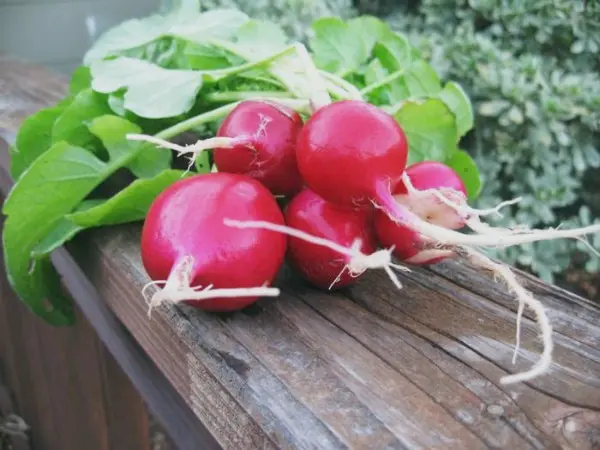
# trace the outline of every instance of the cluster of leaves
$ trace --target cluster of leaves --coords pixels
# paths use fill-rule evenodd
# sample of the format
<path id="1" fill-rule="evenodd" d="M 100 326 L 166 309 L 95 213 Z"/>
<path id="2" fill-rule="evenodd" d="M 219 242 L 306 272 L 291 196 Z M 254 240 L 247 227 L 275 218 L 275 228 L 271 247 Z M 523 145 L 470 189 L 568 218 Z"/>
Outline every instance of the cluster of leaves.
<path id="1" fill-rule="evenodd" d="M 416 13 L 402 10 L 388 18 L 393 28 L 404 31 L 429 59 L 440 75 L 459 80 L 465 87 L 475 106 L 476 126 L 464 141 L 465 148 L 474 157 L 486 183 L 478 202 L 482 206 L 496 204 L 501 199 L 523 197 L 522 202 L 507 210 L 499 223 L 510 225 L 517 223 L 540 227 L 589 225 L 599 214 L 596 186 L 587 182 L 590 172 L 600 167 L 600 77 L 597 70 L 600 66 L 600 4 L 589 1 L 586 10 L 583 2 L 562 2 L 558 0 L 511 2 L 476 0 L 449 2 L 442 0 L 423 0 Z M 550 282 L 572 264 L 575 254 L 588 272 L 594 273 L 600 270 L 599 260 L 590 249 L 578 241 L 555 240 L 505 249 L 496 254 L 502 260 L 528 269 Z M 594 235 L 591 241 L 593 247 L 600 248 L 600 238 Z"/>
<path id="2" fill-rule="evenodd" d="M 290 38 L 296 40 L 304 40 L 312 22 L 318 18 L 335 16 L 345 19 L 355 16 L 356 12 L 352 0 L 204 0 L 201 5 L 202 10 L 211 10 L 221 8 L 233 8 L 238 9 L 255 19 L 268 21 L 277 23 Z"/>
<path id="3" fill-rule="evenodd" d="M 208 155 L 198 159 L 191 173 L 173 169 L 172 152 L 126 138 L 131 133 L 152 134 L 161 139 L 171 139 L 185 132 L 210 132 L 239 101 L 249 98 L 268 98 L 292 105 L 305 115 L 317 83 L 334 99 L 362 98 L 391 111 L 408 135 L 411 162 L 427 159 L 445 161 L 462 174 L 471 196 L 476 198 L 481 186 L 477 168 L 468 154 L 458 148 L 460 140 L 473 127 L 473 113 L 469 99 L 457 82 L 443 83 L 435 71 L 408 42 L 407 38 L 374 17 L 360 17 L 347 20 L 330 17 L 315 20 L 308 31 L 310 51 L 290 40 L 281 27 L 271 22 L 253 19 L 238 9 L 217 9 L 201 12 L 197 0 L 184 0 L 174 11 L 126 21 L 105 32 L 86 53 L 83 64 L 72 76 L 69 94 L 60 102 L 33 115 L 23 123 L 11 152 L 11 171 L 16 183 L 3 206 L 6 219 L 3 236 L 6 267 L 11 285 L 31 310 L 52 324 L 69 324 L 74 320 L 69 301 L 61 295 L 59 279 L 50 262 L 49 254 L 83 229 L 142 220 L 151 202 L 165 188 L 183 176 L 212 170 Z M 104 188 L 123 170 L 133 181 L 110 196 Z"/>

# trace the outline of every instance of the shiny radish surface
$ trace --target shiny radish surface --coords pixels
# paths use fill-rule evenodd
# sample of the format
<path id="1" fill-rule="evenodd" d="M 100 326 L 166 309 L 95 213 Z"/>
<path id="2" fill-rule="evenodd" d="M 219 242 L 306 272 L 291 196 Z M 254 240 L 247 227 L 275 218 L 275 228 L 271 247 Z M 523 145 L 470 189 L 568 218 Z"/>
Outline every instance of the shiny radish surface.
<path id="1" fill-rule="evenodd" d="M 377 250 L 371 224 L 371 213 L 367 211 L 361 211 L 339 207 L 328 202 L 306 187 L 304 190 L 294 197 L 285 210 L 285 219 L 288 226 L 331 241 L 345 247 L 351 247 L 356 240 L 360 239 L 362 243 L 360 250 L 367 255 Z M 358 280 L 360 276 L 352 276 L 345 268 L 350 262 L 351 258 L 324 246 L 320 246 L 294 237 L 289 237 L 288 246 L 288 259 L 290 263 L 308 282 L 317 287 L 327 289 L 347 286 Z"/>
<path id="2" fill-rule="evenodd" d="M 361 101 L 347 100 L 329 104 L 316 111 L 307 121 L 299 135 L 297 151 L 298 167 L 308 187 L 326 200 L 339 205 L 364 207 L 371 205 L 371 200 L 377 198 L 377 188 L 395 189 L 406 166 L 408 147 L 406 136 L 394 118 L 377 107 Z"/>
<path id="3" fill-rule="evenodd" d="M 451 168 L 443 163 L 431 161 L 424 161 L 407 167 L 406 172 L 411 181 L 412 189 L 408 189 L 404 182 L 400 183 L 394 192 L 394 200 L 410 210 L 424 220 L 430 223 L 449 229 L 458 229 L 463 227 L 465 222 L 459 213 L 444 203 L 438 196 L 442 195 L 451 201 L 461 204 L 465 202 L 467 194 L 466 189 L 459 175 Z M 377 238 L 381 244 L 387 247 L 394 246 L 394 255 L 404 262 L 420 265 L 433 264 L 456 254 L 451 250 L 439 249 L 420 234 L 407 227 L 392 220 L 387 213 L 381 210 L 375 210 L 375 227 Z M 427 190 L 437 190 L 437 194 L 433 192 Z"/>
<path id="4" fill-rule="evenodd" d="M 224 219 L 231 218 L 242 220 L 264 220 L 283 225 L 283 214 L 271 193 L 259 182 L 247 176 L 224 173 L 213 173 L 193 176 L 174 183 L 160 194 L 150 207 L 142 232 L 141 247 L 143 264 L 152 281 L 169 280 L 173 283 L 158 293 L 165 297 L 164 301 L 182 301 L 205 310 L 214 311 L 231 311 L 245 307 L 257 300 L 257 296 L 246 296 L 192 300 L 192 288 L 199 286 L 206 287 L 211 286 L 215 289 L 240 289 L 260 287 L 271 283 L 283 262 L 287 241 L 286 236 L 266 230 L 242 230 L 224 226 Z M 180 291 L 172 293 L 171 286 L 177 287 Z M 189 294 L 190 298 L 180 298 L 186 296 L 181 292 Z"/>
<path id="5" fill-rule="evenodd" d="M 297 137 L 303 125 L 302 119 L 297 112 L 285 106 L 262 101 L 243 101 L 225 119 L 218 130 L 217 137 L 231 138 L 231 144 L 225 147 L 214 147 L 214 161 L 218 171 L 223 172 L 244 174 L 256 179 L 262 183 L 275 195 L 291 196 L 299 192 L 303 184 L 296 162 L 296 145 Z"/>

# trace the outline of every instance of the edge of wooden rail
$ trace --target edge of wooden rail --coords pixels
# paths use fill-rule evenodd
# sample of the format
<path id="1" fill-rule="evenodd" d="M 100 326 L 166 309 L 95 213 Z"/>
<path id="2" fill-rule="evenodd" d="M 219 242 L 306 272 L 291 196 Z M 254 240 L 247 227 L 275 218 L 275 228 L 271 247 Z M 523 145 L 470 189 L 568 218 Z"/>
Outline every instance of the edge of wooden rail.
<path id="1" fill-rule="evenodd" d="M 98 292 L 67 250 L 61 247 L 52 254 L 52 261 L 61 276 L 68 291 L 96 332 L 101 340 L 125 372 L 144 399 L 152 413 L 165 428 L 173 441 L 182 450 L 203 448 L 204 449 L 216 449 L 221 448 L 213 436 L 202 424 L 154 363 L 132 337 L 102 299 Z M 11 143 L 5 140 L 0 132 L 0 191 L 5 198 L 13 184 L 8 170 L 9 164 L 8 146 Z M 4 138 L 10 137 L 6 132 Z"/>

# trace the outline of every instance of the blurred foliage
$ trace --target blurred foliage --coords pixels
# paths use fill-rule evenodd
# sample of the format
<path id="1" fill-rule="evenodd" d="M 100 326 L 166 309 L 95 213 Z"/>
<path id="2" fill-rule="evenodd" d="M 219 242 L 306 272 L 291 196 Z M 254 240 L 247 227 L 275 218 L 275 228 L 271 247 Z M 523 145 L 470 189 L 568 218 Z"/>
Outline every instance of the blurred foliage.
<path id="1" fill-rule="evenodd" d="M 202 0 L 201 5 L 202 11 L 214 8 L 233 7 L 237 8 L 256 19 L 267 19 L 277 22 L 292 39 L 304 40 L 306 32 L 310 27 L 313 20 L 323 16 L 338 16 L 344 19 L 356 15 L 352 0 Z"/>
<path id="2" fill-rule="evenodd" d="M 466 138 L 463 146 L 475 157 L 486 184 L 477 204 L 481 207 L 494 205 L 505 199 L 523 196 L 522 203 L 505 211 L 503 218 L 494 220 L 495 224 L 509 225 L 519 223 L 538 227 L 587 225 L 600 215 L 600 132 L 600 3 L 596 0 L 583 1 L 543 0 L 422 0 L 420 5 L 399 7 L 387 18 L 394 28 L 407 34 L 413 43 L 421 49 L 442 77 L 456 79 L 468 92 L 476 110 L 476 127 Z M 579 241 L 557 240 L 497 251 L 496 256 L 505 261 L 529 269 L 550 283 L 574 261 L 592 273 L 600 272 L 600 259 Z M 594 247 L 600 249 L 600 235 L 589 239 Z"/>

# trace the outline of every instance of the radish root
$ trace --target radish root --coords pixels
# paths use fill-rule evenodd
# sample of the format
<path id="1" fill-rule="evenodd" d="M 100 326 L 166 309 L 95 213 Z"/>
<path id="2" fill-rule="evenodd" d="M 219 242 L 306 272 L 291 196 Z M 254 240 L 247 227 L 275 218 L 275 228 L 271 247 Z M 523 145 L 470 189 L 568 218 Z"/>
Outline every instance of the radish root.
<path id="1" fill-rule="evenodd" d="M 148 306 L 148 317 L 151 318 L 151 311 L 165 302 L 176 303 L 193 300 L 197 301 L 218 298 L 251 297 L 275 297 L 280 295 L 280 289 L 264 286 L 260 287 L 240 288 L 233 288 L 213 289 L 213 285 L 191 287 L 191 273 L 194 262 L 193 257 L 187 256 L 182 259 L 173 269 L 168 279 L 149 282 L 143 287 L 142 292 Z M 160 284 L 164 284 L 162 289 L 154 293 L 149 300 L 146 293 L 148 287 Z"/>
<path id="2" fill-rule="evenodd" d="M 476 235 L 467 235 L 440 227 L 426 222 L 403 205 L 397 202 L 385 204 L 386 196 L 381 196 L 385 205 L 376 207 L 384 210 L 392 220 L 421 234 L 423 239 L 430 240 L 438 247 L 454 247 L 457 253 L 464 255 L 477 267 L 491 272 L 495 279 L 501 278 L 516 297 L 518 304 L 516 323 L 516 342 L 512 360 L 515 365 L 521 342 L 521 325 L 525 306 L 534 312 L 540 329 L 543 348 L 539 361 L 529 370 L 503 377 L 499 380 L 503 384 L 511 384 L 530 380 L 547 372 L 551 365 L 554 345 L 552 337 L 552 328 L 543 304 L 521 285 L 513 271 L 505 264 L 495 262 L 475 249 L 479 247 L 500 247 L 558 238 L 575 238 L 588 245 L 582 236 L 600 231 L 599 225 L 569 230 L 550 229 L 546 230 L 531 229 L 521 226 L 513 228 L 500 228 L 489 226 L 481 221 L 481 217 L 494 214 L 501 216 L 500 209 L 518 202 L 520 198 L 503 202 L 494 208 L 479 210 L 466 205 L 467 199 L 462 193 L 452 189 L 434 189 L 420 190 L 416 189 L 405 171 L 402 178 L 410 196 L 434 195 L 439 201 L 453 210 Z"/>
<path id="3" fill-rule="evenodd" d="M 517 341 L 513 355 L 513 365 L 516 360 L 516 355 L 520 345 L 520 328 L 524 307 L 527 306 L 535 313 L 541 332 L 541 336 L 543 344 L 543 350 L 540 360 L 530 370 L 503 377 L 499 380 L 503 384 L 513 384 L 519 382 L 530 380 L 545 373 L 551 365 L 552 361 L 553 344 L 552 335 L 552 327 L 546 314 L 543 304 L 532 296 L 518 281 L 516 276 L 507 265 L 494 262 L 486 256 L 478 252 L 467 250 L 467 256 L 469 260 L 479 267 L 491 271 L 494 275 L 503 279 L 509 288 L 516 296 L 519 303 L 519 307 L 517 317 Z"/>
<path id="4" fill-rule="evenodd" d="M 198 156 L 204 151 L 216 148 L 231 148 L 241 143 L 245 143 L 249 141 L 248 136 L 240 136 L 235 138 L 223 137 L 215 137 L 197 141 L 196 143 L 183 146 L 153 136 L 140 134 L 127 134 L 127 140 L 142 141 L 152 143 L 160 147 L 170 149 L 176 151 L 179 156 L 191 154 L 188 158 L 189 162 L 186 172 L 184 174 L 190 171 Z"/>
<path id="5" fill-rule="evenodd" d="M 378 188 L 377 197 L 380 203 L 373 201 L 373 205 L 377 208 L 384 210 L 391 220 L 443 245 L 486 247 L 499 247 L 512 246 L 544 240 L 567 238 L 577 239 L 584 235 L 600 232 L 600 224 L 569 230 L 547 229 L 516 230 L 500 229 L 505 231 L 497 233 L 498 229 L 494 229 L 494 233 L 487 233 L 470 235 L 442 227 L 425 221 L 405 206 L 398 203 L 390 193 L 389 186 L 381 184 Z M 404 177 L 408 177 L 405 172 Z"/>
<path id="6" fill-rule="evenodd" d="M 237 228 L 257 228 L 286 234 L 313 244 L 327 247 L 351 259 L 330 286 L 330 290 L 339 279 L 345 270 L 348 270 L 352 277 L 357 277 L 369 269 L 381 269 L 385 270 L 391 280 L 398 289 L 402 289 L 402 285 L 398 278 L 392 269 L 403 271 L 411 271 L 406 267 L 392 263 L 392 256 L 393 248 L 379 250 L 369 255 L 364 254 L 360 250 L 361 244 L 360 240 L 355 241 L 350 248 L 345 247 L 327 239 L 321 238 L 291 227 L 277 225 L 269 222 L 259 221 L 240 221 L 229 219 L 224 219 L 225 225 Z"/>

